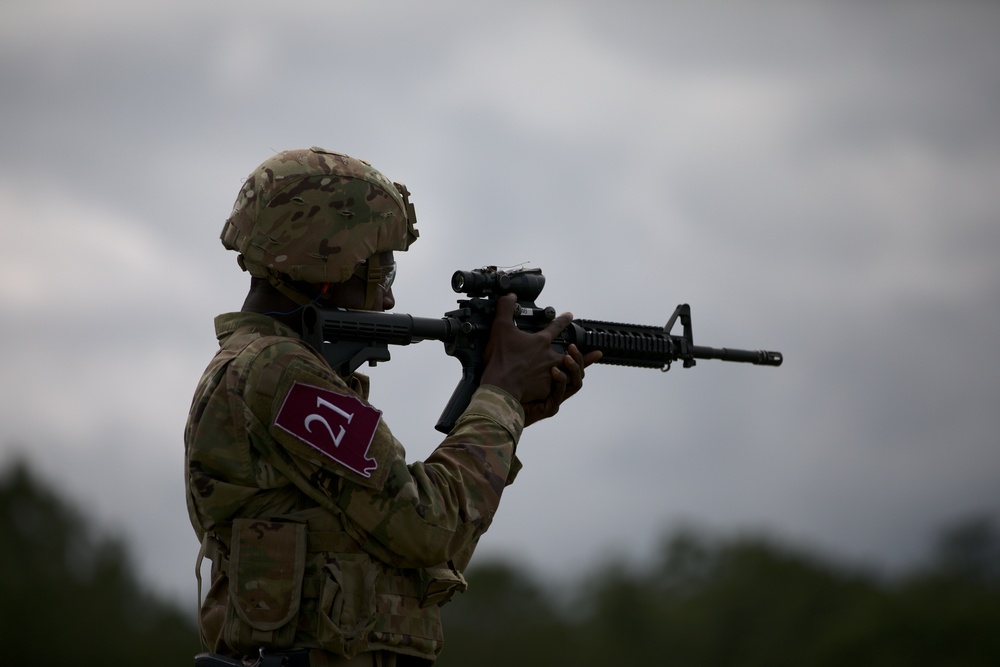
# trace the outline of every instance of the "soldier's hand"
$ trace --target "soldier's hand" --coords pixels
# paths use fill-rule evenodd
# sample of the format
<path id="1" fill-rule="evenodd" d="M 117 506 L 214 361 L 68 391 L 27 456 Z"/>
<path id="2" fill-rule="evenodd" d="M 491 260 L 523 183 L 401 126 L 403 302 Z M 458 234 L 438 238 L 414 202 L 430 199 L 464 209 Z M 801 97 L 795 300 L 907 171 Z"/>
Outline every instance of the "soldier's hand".
<path id="1" fill-rule="evenodd" d="M 485 365 L 481 383 L 498 386 L 511 394 L 524 406 L 528 424 L 556 414 L 562 402 L 577 392 L 582 386 L 585 367 L 600 358 L 600 352 L 593 352 L 584 357 L 574 345 L 564 355 L 552 347 L 552 341 L 572 322 L 573 314 L 568 312 L 555 317 L 542 331 L 530 333 L 519 330 L 514 323 L 516 300 L 515 295 L 507 295 L 497 300 L 497 311 L 484 357 Z"/>
<path id="2" fill-rule="evenodd" d="M 507 295 L 497 300 L 496 314 L 484 356 L 484 369 L 481 383 L 495 385 L 508 392 L 521 403 L 544 399 L 550 394 L 552 383 L 552 368 L 562 363 L 563 355 L 551 347 L 552 340 L 573 320 L 570 312 L 559 315 L 542 330 L 535 333 L 524 332 L 517 328 L 513 320 L 517 298 L 513 295 Z"/>
<path id="3" fill-rule="evenodd" d="M 561 404 L 580 390 L 582 386 L 586 367 L 600 359 L 602 351 L 592 351 L 585 356 L 582 355 L 576 345 L 570 345 L 567 353 L 563 358 L 562 366 L 553 366 L 552 371 L 552 387 L 549 396 L 544 399 L 526 403 L 522 403 L 526 417 L 525 424 L 526 426 L 556 414 Z"/>

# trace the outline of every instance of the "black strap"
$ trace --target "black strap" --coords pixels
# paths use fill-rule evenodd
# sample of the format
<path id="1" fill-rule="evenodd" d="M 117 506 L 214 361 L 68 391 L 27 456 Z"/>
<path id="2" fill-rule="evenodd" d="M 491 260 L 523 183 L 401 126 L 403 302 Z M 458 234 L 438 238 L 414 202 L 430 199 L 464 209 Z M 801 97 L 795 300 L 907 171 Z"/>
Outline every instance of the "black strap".
<path id="1" fill-rule="evenodd" d="M 287 652 L 266 653 L 262 651 L 259 659 L 252 667 L 309 667 L 309 649 L 295 649 Z M 247 667 L 246 663 L 241 660 L 214 653 L 201 653 L 195 656 L 195 667 Z"/>
<path id="2" fill-rule="evenodd" d="M 195 667 L 247 667 L 242 661 L 215 653 L 201 653 L 196 655 L 194 661 Z"/>
<path id="3" fill-rule="evenodd" d="M 269 653 L 262 652 L 260 661 L 257 667 L 309 667 L 309 649 L 302 648 L 283 652 Z"/>

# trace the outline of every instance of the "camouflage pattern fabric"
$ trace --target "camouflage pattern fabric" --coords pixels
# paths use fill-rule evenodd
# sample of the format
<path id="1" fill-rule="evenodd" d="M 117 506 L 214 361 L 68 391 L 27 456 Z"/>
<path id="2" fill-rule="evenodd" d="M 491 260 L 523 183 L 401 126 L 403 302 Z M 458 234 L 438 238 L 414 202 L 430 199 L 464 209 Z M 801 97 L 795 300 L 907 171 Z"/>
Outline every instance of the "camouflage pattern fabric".
<path id="1" fill-rule="evenodd" d="M 380 252 L 405 251 L 417 237 L 415 216 L 405 186 L 393 183 L 367 162 L 317 147 L 309 149 L 283 151 L 265 161 L 252 172 L 243 185 L 221 234 L 222 245 L 240 253 L 240 265 L 255 277 L 267 277 L 271 272 L 299 281 L 314 283 L 346 281 L 361 261 Z"/>
<path id="2" fill-rule="evenodd" d="M 523 426 L 523 409 L 511 396 L 496 387 L 481 386 L 455 428 L 425 461 L 407 464 L 404 449 L 378 414 L 365 454 L 368 468 L 352 469 L 307 440 L 323 428 L 300 433 L 277 423 L 298 395 L 293 389 L 309 386 L 308 401 L 322 400 L 354 415 L 369 410 L 367 377 L 357 374 L 342 379 L 291 329 L 264 315 L 232 313 L 215 318 L 220 349 L 198 384 L 185 433 L 188 507 L 191 522 L 213 564 L 210 588 L 200 610 L 199 623 L 207 649 L 231 655 L 250 655 L 260 646 L 276 650 L 300 646 L 347 657 L 378 649 L 433 660 L 444 643 L 438 607 L 466 586 L 461 574 L 482 534 L 488 529 L 505 487 L 513 481 L 519 466 L 514 454 Z M 331 435 L 341 433 L 331 419 Z"/>

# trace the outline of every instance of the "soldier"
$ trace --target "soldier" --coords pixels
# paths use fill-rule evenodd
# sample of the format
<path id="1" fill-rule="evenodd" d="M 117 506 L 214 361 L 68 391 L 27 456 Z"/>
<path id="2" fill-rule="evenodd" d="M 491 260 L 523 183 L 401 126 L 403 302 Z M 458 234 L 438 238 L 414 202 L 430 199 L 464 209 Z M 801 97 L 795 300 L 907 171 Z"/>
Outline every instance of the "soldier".
<path id="1" fill-rule="evenodd" d="M 408 464 L 402 446 L 368 399 L 369 380 L 358 372 L 342 378 L 301 337 L 300 307 L 310 304 L 382 311 L 393 307 L 394 252 L 407 250 L 417 237 L 414 210 L 405 187 L 391 182 L 366 162 L 317 148 L 281 152 L 262 163 L 244 183 L 221 235 L 224 247 L 237 251 L 240 266 L 251 275 L 251 286 L 241 311 L 217 316 L 215 323 L 220 348 L 197 386 L 185 432 L 187 503 L 191 522 L 202 545 L 199 561 L 211 559 L 211 583 L 199 611 L 200 638 L 209 651 L 227 656 L 256 658 L 260 651 L 312 665 L 430 665 L 444 645 L 439 607 L 467 586 L 462 573 L 520 465 L 514 453 L 524 426 L 555 414 L 561 403 L 581 388 L 585 369 L 600 353 L 583 356 L 574 346 L 563 356 L 550 343 L 573 317 L 565 312 L 536 335 L 521 331 L 513 324 L 514 296 L 499 299 L 480 386 L 452 431 L 425 461 Z"/>

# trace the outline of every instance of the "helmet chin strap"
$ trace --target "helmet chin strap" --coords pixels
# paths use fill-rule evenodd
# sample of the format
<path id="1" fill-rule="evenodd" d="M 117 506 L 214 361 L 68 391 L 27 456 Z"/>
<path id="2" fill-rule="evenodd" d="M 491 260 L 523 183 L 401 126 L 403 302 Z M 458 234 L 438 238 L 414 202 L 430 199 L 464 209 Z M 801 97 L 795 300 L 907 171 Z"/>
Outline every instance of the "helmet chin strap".
<path id="1" fill-rule="evenodd" d="M 365 310 L 374 310 L 375 304 L 378 297 L 379 288 L 388 270 L 380 264 L 379 254 L 375 254 L 368 258 L 366 265 L 367 269 L 365 305 Z"/>
<path id="2" fill-rule="evenodd" d="M 271 285 L 278 291 L 299 306 L 305 306 L 312 302 L 314 299 L 290 287 L 281 279 L 280 275 L 272 270 L 268 270 L 266 278 Z"/>
<path id="3" fill-rule="evenodd" d="M 374 310 L 376 302 L 379 298 L 380 287 L 392 267 L 381 266 L 378 254 L 368 257 L 366 264 L 366 270 L 365 310 Z M 312 297 L 292 288 L 282 279 L 282 275 L 269 268 L 266 272 L 266 279 L 276 290 L 299 306 L 305 306 L 313 302 L 316 297 Z M 327 282 L 323 292 L 325 293 L 329 288 Z"/>

